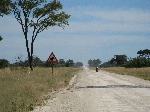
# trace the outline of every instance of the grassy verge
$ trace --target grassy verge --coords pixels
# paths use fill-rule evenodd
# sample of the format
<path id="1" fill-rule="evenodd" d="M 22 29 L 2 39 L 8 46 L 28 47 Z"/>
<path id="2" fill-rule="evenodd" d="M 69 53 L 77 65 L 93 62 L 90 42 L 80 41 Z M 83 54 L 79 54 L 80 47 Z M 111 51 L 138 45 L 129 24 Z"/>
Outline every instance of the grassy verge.
<path id="1" fill-rule="evenodd" d="M 43 101 L 51 97 L 49 96 L 44 95 L 47 94 L 49 92 L 59 88 L 64 87 L 68 84 L 71 78 L 76 74 L 77 74 L 80 69 L 76 68 L 69 68 L 61 67 L 59 68 L 54 68 L 53 80 L 52 77 L 51 68 L 34 68 L 36 69 L 32 72 L 28 70 L 19 70 L 21 69 L 11 71 L 9 68 L 4 69 L 0 69 L 0 112 L 25 112 L 33 110 L 34 107 L 38 105 L 41 105 Z"/>
<path id="2" fill-rule="evenodd" d="M 126 69 L 123 67 L 109 67 L 107 68 L 99 68 L 99 70 L 102 70 L 115 73 L 123 75 L 129 75 L 133 76 L 147 80 L 150 80 L 150 67 L 144 68 L 126 68 Z"/>

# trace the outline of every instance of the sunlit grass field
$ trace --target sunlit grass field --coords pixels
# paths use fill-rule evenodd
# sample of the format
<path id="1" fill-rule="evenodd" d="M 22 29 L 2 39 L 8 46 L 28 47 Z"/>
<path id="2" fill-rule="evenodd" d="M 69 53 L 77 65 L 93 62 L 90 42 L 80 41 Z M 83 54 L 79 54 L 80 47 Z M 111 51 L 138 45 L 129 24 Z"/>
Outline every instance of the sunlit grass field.
<path id="1" fill-rule="evenodd" d="M 119 74 L 124 75 L 129 75 L 133 76 L 147 80 L 150 80 L 150 67 L 142 68 L 131 68 L 117 67 L 109 67 L 107 68 L 99 68 L 99 70 L 104 70 L 110 72 Z"/>
<path id="2" fill-rule="evenodd" d="M 61 88 L 67 86 L 72 77 L 80 71 L 82 69 L 76 68 L 70 68 L 72 67 L 65 68 L 67 67 L 54 68 L 53 79 L 52 76 L 52 69 L 50 68 L 40 68 L 36 67 L 34 71 L 32 71 L 25 69 L 19 69 L 11 71 L 10 68 L 0 69 L 0 112 L 25 112 L 33 110 L 34 107 L 38 105 L 42 105 L 42 102 L 45 100 L 50 98 L 51 97 L 45 94 L 47 94 L 52 91 L 56 90 L 59 88 Z"/>

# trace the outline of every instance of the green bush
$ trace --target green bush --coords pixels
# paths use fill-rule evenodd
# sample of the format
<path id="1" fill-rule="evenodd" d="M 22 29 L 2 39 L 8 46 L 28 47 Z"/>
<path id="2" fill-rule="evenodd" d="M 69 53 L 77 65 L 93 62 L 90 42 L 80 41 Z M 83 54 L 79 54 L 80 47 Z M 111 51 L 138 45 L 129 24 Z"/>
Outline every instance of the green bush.
<path id="1" fill-rule="evenodd" d="M 4 68 L 9 66 L 9 61 L 5 59 L 0 59 L 0 69 Z"/>
<path id="2" fill-rule="evenodd" d="M 133 67 L 137 68 L 146 67 L 150 67 L 150 59 L 143 58 L 137 57 L 138 58 L 133 58 L 128 61 L 124 66 L 127 68 L 135 68 Z"/>

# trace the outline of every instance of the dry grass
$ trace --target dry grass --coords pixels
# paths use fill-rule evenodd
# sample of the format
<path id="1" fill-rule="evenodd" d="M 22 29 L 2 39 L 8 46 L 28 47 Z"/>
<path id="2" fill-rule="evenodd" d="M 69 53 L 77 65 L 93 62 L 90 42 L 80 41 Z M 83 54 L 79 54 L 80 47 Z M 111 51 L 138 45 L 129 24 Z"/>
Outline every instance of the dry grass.
<path id="1" fill-rule="evenodd" d="M 146 80 L 150 80 L 150 67 L 144 68 L 126 68 L 126 69 L 123 67 L 110 67 L 106 68 L 99 68 L 99 70 L 105 70 L 106 71 L 115 73 L 123 75 L 129 75 L 141 78 Z"/>
<path id="2" fill-rule="evenodd" d="M 4 69 L 0 69 L 0 112 L 24 112 L 28 111 L 33 110 L 34 106 L 39 105 L 41 105 L 44 100 L 50 98 L 50 96 L 44 95 L 51 91 L 55 90 L 59 88 L 64 87 L 68 84 L 70 80 L 80 69 L 76 68 L 68 68 L 62 67 L 64 68 L 59 67 L 61 68 L 54 68 L 53 80 L 52 77 L 51 68 L 34 68 L 36 69 L 32 72 L 28 70 L 23 70 L 25 69 L 20 70 L 20 69 L 12 71 L 8 68 Z"/>

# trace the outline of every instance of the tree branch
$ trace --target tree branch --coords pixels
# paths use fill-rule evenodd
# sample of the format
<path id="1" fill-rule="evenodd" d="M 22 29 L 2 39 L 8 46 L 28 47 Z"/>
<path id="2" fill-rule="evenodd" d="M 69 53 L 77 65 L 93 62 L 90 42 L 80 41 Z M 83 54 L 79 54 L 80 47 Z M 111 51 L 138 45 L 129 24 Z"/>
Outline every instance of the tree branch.
<path id="1" fill-rule="evenodd" d="M 20 12 L 17 8 L 16 10 L 15 8 L 14 13 L 16 19 L 19 23 L 20 25 L 21 23 L 22 28 L 23 33 L 25 30 L 24 29 L 24 25 L 22 21 Z"/>

